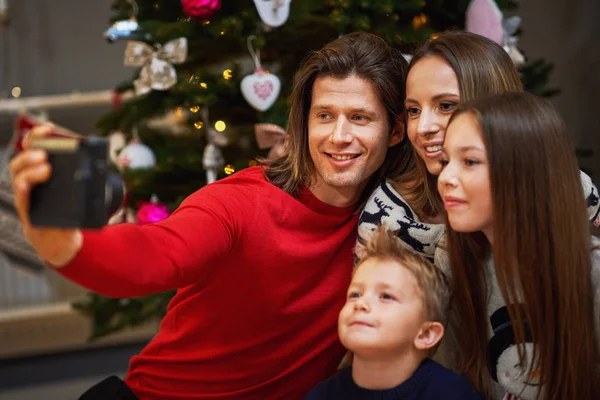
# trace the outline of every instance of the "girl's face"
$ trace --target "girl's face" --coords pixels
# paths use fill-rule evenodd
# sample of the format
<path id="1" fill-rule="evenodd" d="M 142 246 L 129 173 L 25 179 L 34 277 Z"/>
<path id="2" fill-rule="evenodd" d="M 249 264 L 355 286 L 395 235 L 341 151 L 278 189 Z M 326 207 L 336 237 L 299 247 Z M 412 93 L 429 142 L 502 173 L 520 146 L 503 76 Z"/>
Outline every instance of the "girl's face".
<path id="1" fill-rule="evenodd" d="M 427 56 L 416 63 L 408 73 L 406 88 L 407 130 L 409 139 L 419 155 L 424 161 L 429 172 L 434 175 L 439 175 L 441 168 L 442 147 L 444 140 L 449 119 L 460 101 L 459 86 L 457 76 L 449 64 L 442 58 L 438 56 Z"/>
<path id="2" fill-rule="evenodd" d="M 455 231 L 464 233 L 482 231 L 491 243 L 493 243 L 492 217 L 493 213 L 489 172 L 489 165 L 486 150 L 478 122 L 472 114 L 466 113 L 460 115 L 449 125 L 442 153 L 442 162 L 443 168 L 438 179 L 438 190 L 444 202 L 444 206 L 447 212 L 450 225 Z"/>

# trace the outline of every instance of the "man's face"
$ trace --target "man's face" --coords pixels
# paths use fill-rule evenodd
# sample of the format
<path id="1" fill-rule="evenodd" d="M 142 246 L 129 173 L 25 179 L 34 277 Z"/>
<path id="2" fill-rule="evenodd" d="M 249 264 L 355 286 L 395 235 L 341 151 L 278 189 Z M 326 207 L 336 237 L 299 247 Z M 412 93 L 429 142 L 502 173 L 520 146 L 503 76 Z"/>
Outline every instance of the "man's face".
<path id="1" fill-rule="evenodd" d="M 338 328 L 340 340 L 345 347 L 361 357 L 366 358 L 405 354 L 411 348 L 425 321 L 425 308 L 420 290 L 413 274 L 402 265 L 393 260 L 384 260 L 369 258 L 358 266 L 348 290 L 346 302 L 339 315 Z"/>
<path id="2" fill-rule="evenodd" d="M 371 83 L 352 75 L 343 79 L 331 77 L 320 77 L 315 80 L 309 113 L 308 132 L 310 154 L 315 167 L 315 174 L 311 190 L 316 197 L 325 203 L 342 207 L 354 204 L 358 199 L 369 178 L 384 162 L 388 147 L 395 145 L 400 141 L 404 133 L 389 126 L 387 111 Z"/>

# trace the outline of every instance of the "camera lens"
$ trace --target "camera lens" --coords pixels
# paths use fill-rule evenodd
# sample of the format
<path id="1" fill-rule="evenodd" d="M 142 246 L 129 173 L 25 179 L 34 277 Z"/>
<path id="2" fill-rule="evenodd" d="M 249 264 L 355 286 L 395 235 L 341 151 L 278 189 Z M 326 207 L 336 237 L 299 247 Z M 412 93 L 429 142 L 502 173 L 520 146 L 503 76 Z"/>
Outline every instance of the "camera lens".
<path id="1" fill-rule="evenodd" d="M 122 180 L 119 174 L 112 171 L 108 171 L 106 178 L 105 202 L 106 210 L 106 215 L 110 216 L 114 214 L 119 208 L 121 206 L 124 199 L 124 185 Z"/>

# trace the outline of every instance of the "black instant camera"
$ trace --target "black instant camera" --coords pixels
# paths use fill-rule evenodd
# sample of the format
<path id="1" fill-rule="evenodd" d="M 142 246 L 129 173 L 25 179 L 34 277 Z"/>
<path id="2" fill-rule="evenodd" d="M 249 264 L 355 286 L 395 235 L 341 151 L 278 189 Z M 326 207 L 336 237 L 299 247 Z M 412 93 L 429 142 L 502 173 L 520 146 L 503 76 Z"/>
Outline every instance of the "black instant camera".
<path id="1" fill-rule="evenodd" d="M 51 177 L 46 183 L 33 187 L 31 195 L 30 212 L 30 223 L 35 226 L 94 229 L 105 226 L 110 215 L 116 211 L 123 201 L 124 191 L 122 180 L 117 173 L 109 170 L 108 163 L 108 140 L 100 137 L 78 137 L 54 135 L 47 137 L 32 138 L 30 148 L 39 148 L 46 151 L 52 168 Z"/>

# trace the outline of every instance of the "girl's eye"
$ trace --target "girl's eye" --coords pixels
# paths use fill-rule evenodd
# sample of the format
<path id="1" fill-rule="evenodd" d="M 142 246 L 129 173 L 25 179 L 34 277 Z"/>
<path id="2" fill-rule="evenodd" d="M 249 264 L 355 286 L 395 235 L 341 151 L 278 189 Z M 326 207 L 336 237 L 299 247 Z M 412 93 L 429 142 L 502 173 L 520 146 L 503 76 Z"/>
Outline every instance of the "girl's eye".
<path id="1" fill-rule="evenodd" d="M 329 114 L 325 113 L 320 113 L 316 116 L 320 119 L 327 119 L 329 118 Z"/>
<path id="2" fill-rule="evenodd" d="M 420 111 L 418 108 L 414 107 L 411 107 L 407 109 L 407 111 L 408 115 L 413 116 L 419 115 Z"/>
<path id="3" fill-rule="evenodd" d="M 473 166 L 479 164 L 479 161 L 474 159 L 468 158 L 463 162 L 468 166 Z"/>
<path id="4" fill-rule="evenodd" d="M 350 294 L 349 292 L 348 298 L 351 299 L 359 298 L 360 296 L 358 292 L 351 292 Z"/>
<path id="5" fill-rule="evenodd" d="M 360 122 L 366 122 L 368 119 L 368 117 L 361 115 L 357 115 L 353 117 L 354 120 Z"/>
<path id="6" fill-rule="evenodd" d="M 456 106 L 456 103 L 449 102 L 445 102 L 440 104 L 440 109 L 443 111 L 447 112 L 449 111 L 453 111 Z"/>

